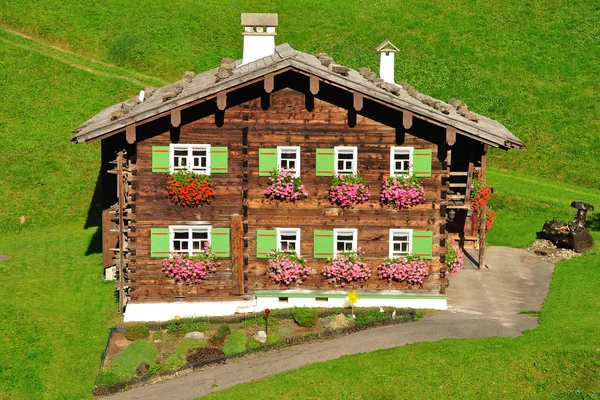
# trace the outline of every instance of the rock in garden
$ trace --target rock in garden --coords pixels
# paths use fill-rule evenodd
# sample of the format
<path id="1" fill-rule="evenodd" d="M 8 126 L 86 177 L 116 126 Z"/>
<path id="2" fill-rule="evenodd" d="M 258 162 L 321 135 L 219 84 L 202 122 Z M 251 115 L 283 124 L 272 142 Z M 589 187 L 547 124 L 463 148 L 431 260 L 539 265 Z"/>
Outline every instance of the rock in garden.
<path id="1" fill-rule="evenodd" d="M 265 343 L 267 340 L 267 335 L 265 331 L 259 331 L 253 336 L 255 337 L 253 338 L 262 343 Z"/>
<path id="2" fill-rule="evenodd" d="M 196 331 L 192 331 L 194 332 L 189 332 L 183 337 L 186 338 L 191 338 L 195 340 L 201 340 L 205 339 L 205 333 Z"/>
<path id="3" fill-rule="evenodd" d="M 148 363 L 145 361 L 143 361 L 136 369 L 136 376 L 142 376 L 146 374 L 150 367 Z"/>
<path id="4" fill-rule="evenodd" d="M 319 320 L 319 324 L 322 328 L 326 329 L 330 329 L 332 321 L 328 318 L 320 318 Z"/>
<path id="5" fill-rule="evenodd" d="M 340 314 L 336 315 L 334 320 L 331 322 L 330 329 L 335 330 L 343 328 L 349 326 L 350 324 L 346 318 L 347 317 L 343 314 Z"/>

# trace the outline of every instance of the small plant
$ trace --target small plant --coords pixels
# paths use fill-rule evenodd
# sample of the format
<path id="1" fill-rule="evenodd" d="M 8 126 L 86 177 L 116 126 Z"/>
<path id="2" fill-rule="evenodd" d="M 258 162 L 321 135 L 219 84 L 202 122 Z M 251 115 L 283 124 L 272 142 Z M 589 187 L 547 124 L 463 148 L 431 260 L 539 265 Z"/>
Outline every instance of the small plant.
<path id="1" fill-rule="evenodd" d="M 208 322 L 204 321 L 196 321 L 189 319 L 181 319 L 170 322 L 166 327 L 167 334 L 175 336 L 182 336 L 189 332 L 206 332 L 208 328 Z"/>
<path id="2" fill-rule="evenodd" d="M 191 338 L 184 338 L 180 342 L 175 349 L 175 353 L 183 354 L 184 355 L 194 349 L 198 349 L 207 347 L 207 341 L 202 339 L 199 340 Z"/>
<path id="3" fill-rule="evenodd" d="M 306 327 L 312 327 L 316 325 L 318 321 L 318 316 L 315 310 L 311 308 L 303 307 L 299 307 L 294 309 L 293 319 L 299 326 Z"/>
<path id="4" fill-rule="evenodd" d="M 248 343 L 247 346 L 248 349 L 254 349 L 259 347 L 263 344 L 261 342 L 256 339 L 252 338 L 251 338 Z"/>
<path id="5" fill-rule="evenodd" d="M 267 198 L 271 198 L 277 200 L 293 202 L 308 197 L 308 194 L 302 182 L 300 177 L 295 177 L 294 172 L 283 168 L 282 168 L 277 171 L 272 172 L 269 181 L 269 187 L 265 189 L 264 194 Z"/>
<path id="6" fill-rule="evenodd" d="M 204 203 L 209 205 L 215 194 L 214 183 L 210 176 L 199 174 L 185 170 L 181 170 L 169 175 L 167 181 L 167 196 L 173 203 L 183 207 L 195 207 Z"/>
<path id="7" fill-rule="evenodd" d="M 140 339 L 146 339 L 150 333 L 148 328 L 143 324 L 140 323 L 127 326 L 125 332 L 125 336 L 127 339 L 132 341 Z"/>
<path id="8" fill-rule="evenodd" d="M 399 282 L 404 282 L 415 285 L 422 285 L 425 277 L 428 275 L 428 262 L 412 256 L 405 256 L 407 257 L 388 258 L 378 266 L 378 274 L 380 279 L 385 280 Z"/>
<path id="9" fill-rule="evenodd" d="M 227 338 L 225 342 L 223 347 L 223 351 L 225 355 L 230 355 L 240 353 L 246 349 L 246 345 L 248 341 L 248 339 L 242 332 L 238 331 L 233 331 Z"/>
<path id="10" fill-rule="evenodd" d="M 179 253 L 171 254 L 169 257 L 162 260 L 162 272 L 169 278 L 174 279 L 177 283 L 194 284 L 198 284 L 207 279 L 208 272 L 216 272 L 216 267 L 220 265 L 215 254 L 211 252 L 207 245 L 205 251 L 191 256 L 184 253 Z"/>
<path id="11" fill-rule="evenodd" d="M 357 326 L 371 325 L 380 322 L 384 322 L 388 321 L 392 319 L 390 315 L 386 312 L 381 312 L 378 310 L 370 310 L 366 312 L 356 316 L 355 322 Z"/>
<path id="12" fill-rule="evenodd" d="M 224 324 L 219 327 L 219 328 L 217 332 L 211 336 L 210 340 L 212 344 L 223 343 L 231 332 L 231 328 L 228 324 Z"/>
<path id="13" fill-rule="evenodd" d="M 354 307 L 357 302 L 360 298 L 357 292 L 356 291 L 352 291 L 348 293 L 345 303 L 347 304 L 351 307 L 351 311 L 353 318 L 354 316 Z"/>
<path id="14" fill-rule="evenodd" d="M 424 189 L 421 183 L 421 179 L 413 176 L 391 176 L 384 180 L 382 184 L 382 189 L 380 197 L 381 203 L 386 204 L 398 209 L 411 207 L 425 202 Z"/>
<path id="15" fill-rule="evenodd" d="M 169 355 L 167 359 L 162 363 L 156 366 L 159 368 L 155 372 L 172 371 L 177 370 L 182 367 L 186 364 L 186 358 L 184 354 L 178 353 L 174 353 Z"/>
<path id="16" fill-rule="evenodd" d="M 328 195 L 331 203 L 339 206 L 345 208 L 360 204 L 367 201 L 370 196 L 369 187 L 361 176 L 357 174 L 351 175 L 337 175 L 332 178 L 328 191 Z"/>
<path id="17" fill-rule="evenodd" d="M 240 329 L 249 329 L 263 330 L 265 326 L 264 317 L 255 317 L 244 321 L 240 325 Z M 270 316 L 268 320 L 268 326 L 270 330 L 275 330 L 279 327 L 280 321 L 278 318 Z"/>
<path id="18" fill-rule="evenodd" d="M 488 206 L 486 209 L 486 222 L 485 227 L 487 233 L 489 230 L 493 225 L 495 221 L 496 212 Z"/>
<path id="19" fill-rule="evenodd" d="M 266 344 L 273 344 L 279 342 L 280 342 L 283 340 L 280 334 L 271 334 L 267 336 Z"/>
<path id="20" fill-rule="evenodd" d="M 463 266 L 464 264 L 464 252 L 457 244 L 453 242 L 451 246 L 448 246 L 447 251 L 445 258 L 446 265 L 448 269 L 448 273 L 451 275 L 456 275 Z"/>
<path id="21" fill-rule="evenodd" d="M 469 203 L 474 211 L 478 211 L 485 206 L 491 197 L 492 193 L 492 189 L 485 181 L 481 179 L 481 173 L 476 169 L 475 175 L 472 182 L 472 189 L 470 195 Z"/>
<path id="22" fill-rule="evenodd" d="M 274 258 L 269 259 L 269 271 L 276 283 L 282 283 L 286 285 L 294 284 L 302 284 L 305 279 L 311 274 L 311 268 L 306 265 L 306 261 L 297 255 L 295 251 L 291 250 L 292 251 L 275 251 L 270 255 Z"/>
<path id="23" fill-rule="evenodd" d="M 340 284 L 344 287 L 347 283 L 354 282 L 367 281 L 371 276 L 371 270 L 364 261 L 364 253 L 360 248 L 356 251 L 339 252 L 335 259 L 327 259 L 327 263 L 321 271 L 321 274 L 325 276 L 330 284 Z"/>

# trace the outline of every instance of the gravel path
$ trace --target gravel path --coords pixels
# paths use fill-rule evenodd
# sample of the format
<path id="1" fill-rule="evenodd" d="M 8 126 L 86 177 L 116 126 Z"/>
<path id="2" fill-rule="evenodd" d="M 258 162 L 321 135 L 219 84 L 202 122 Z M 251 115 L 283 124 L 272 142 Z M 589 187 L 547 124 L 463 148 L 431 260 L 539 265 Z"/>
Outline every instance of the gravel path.
<path id="1" fill-rule="evenodd" d="M 367 330 L 332 340 L 294 346 L 265 353 L 257 353 L 225 364 L 208 367 L 179 378 L 135 389 L 109 397 L 109 399 L 164 399 L 175 400 L 192 399 L 242 383 L 259 379 L 316 362 L 331 360 L 346 355 L 400 346 L 411 343 L 427 341 L 436 341 L 446 338 L 469 338 L 498 336 L 513 337 L 520 336 L 523 330 L 537 327 L 537 318 L 519 314 L 520 311 L 541 309 L 542 302 L 547 295 L 553 269 L 553 264 L 523 250 L 504 247 L 486 248 L 486 263 L 489 269 L 475 270 L 470 264 L 457 275 L 451 278 L 451 284 L 447 291 L 450 309 L 425 318 L 419 321 Z"/>

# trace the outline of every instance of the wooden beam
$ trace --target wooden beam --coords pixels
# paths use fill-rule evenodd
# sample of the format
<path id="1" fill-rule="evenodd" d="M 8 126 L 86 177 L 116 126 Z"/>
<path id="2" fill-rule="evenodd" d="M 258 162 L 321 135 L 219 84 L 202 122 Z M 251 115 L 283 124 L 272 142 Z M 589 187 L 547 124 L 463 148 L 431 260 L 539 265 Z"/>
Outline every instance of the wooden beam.
<path id="1" fill-rule="evenodd" d="M 171 125 L 174 127 L 179 127 L 181 123 L 181 107 L 180 107 L 172 110 L 170 115 Z"/>
<path id="2" fill-rule="evenodd" d="M 126 128 L 126 139 L 127 143 L 131 144 L 135 143 L 136 139 L 136 126 L 134 125 L 128 125 Z"/>
<path id="3" fill-rule="evenodd" d="M 270 93 L 273 91 L 274 87 L 274 74 L 269 74 L 265 76 L 264 83 L 264 89 L 266 93 Z"/>
<path id="4" fill-rule="evenodd" d="M 413 121 L 413 113 L 409 111 L 405 110 L 404 109 L 402 113 L 403 115 L 403 126 L 405 129 L 409 129 L 412 127 Z"/>
<path id="5" fill-rule="evenodd" d="M 456 140 L 456 130 L 455 128 L 451 126 L 447 126 L 446 131 L 446 141 L 449 146 L 451 146 L 455 144 Z"/>
<path id="6" fill-rule="evenodd" d="M 465 195 L 465 206 L 466 204 L 470 198 L 471 190 L 472 179 L 474 171 L 474 166 L 473 162 L 469 162 L 468 167 L 466 186 Z"/>
<path id="7" fill-rule="evenodd" d="M 242 217 L 239 215 L 235 214 L 231 216 L 231 257 L 232 279 L 232 293 L 235 295 L 240 295 L 244 294 L 244 283 L 243 268 L 244 264 L 243 253 L 243 230 Z"/>
<path id="8" fill-rule="evenodd" d="M 363 96 L 361 93 L 355 92 L 353 94 L 353 104 L 354 108 L 356 111 L 360 111 L 363 107 Z"/>
<path id="9" fill-rule="evenodd" d="M 217 105 L 218 109 L 222 111 L 225 110 L 226 106 L 227 95 L 226 91 L 222 91 L 217 93 Z"/>
<path id="10" fill-rule="evenodd" d="M 485 254 L 486 224 L 486 216 L 487 206 L 483 206 L 481 210 L 480 217 L 480 227 L 479 225 L 480 232 L 479 255 L 479 269 L 485 267 Z M 480 179 L 486 183 L 486 155 L 488 147 L 486 143 L 483 146 L 483 151 L 481 157 L 481 174 Z"/>
<path id="11" fill-rule="evenodd" d="M 316 95 L 319 91 L 319 78 L 313 75 L 310 75 L 310 90 L 311 94 Z"/>

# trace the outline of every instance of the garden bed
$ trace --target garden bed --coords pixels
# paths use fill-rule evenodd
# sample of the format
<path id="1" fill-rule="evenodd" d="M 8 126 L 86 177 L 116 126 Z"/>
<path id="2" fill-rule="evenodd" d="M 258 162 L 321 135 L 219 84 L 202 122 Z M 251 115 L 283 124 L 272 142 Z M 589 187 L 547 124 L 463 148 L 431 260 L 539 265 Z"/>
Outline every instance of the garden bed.
<path id="1" fill-rule="evenodd" d="M 107 346 L 101 360 L 101 366 L 93 392 L 95 396 L 107 395 L 188 373 L 195 369 L 259 351 L 265 351 L 312 341 L 332 338 L 373 327 L 417 320 L 417 313 L 411 309 L 379 308 L 355 308 L 353 317 L 351 308 L 321 309 L 301 308 L 274 310 L 269 316 L 267 330 L 265 314 L 257 313 L 223 317 L 178 319 L 160 323 L 131 324 L 111 329 Z"/>

